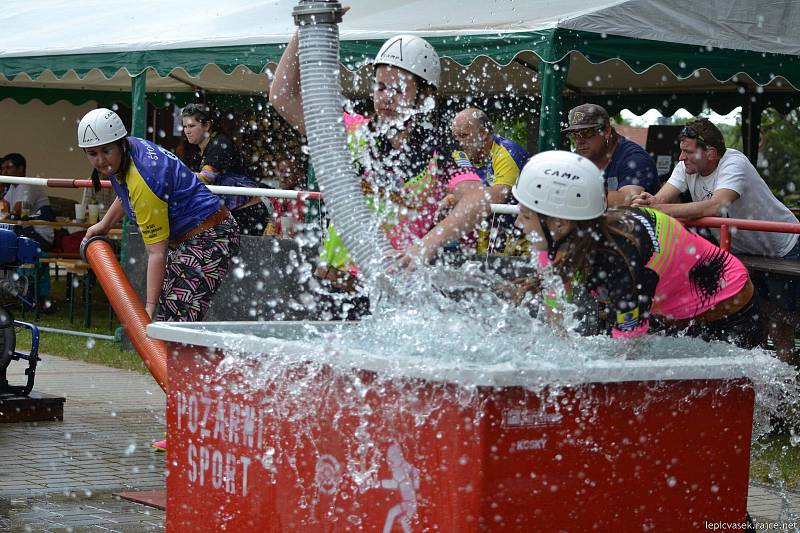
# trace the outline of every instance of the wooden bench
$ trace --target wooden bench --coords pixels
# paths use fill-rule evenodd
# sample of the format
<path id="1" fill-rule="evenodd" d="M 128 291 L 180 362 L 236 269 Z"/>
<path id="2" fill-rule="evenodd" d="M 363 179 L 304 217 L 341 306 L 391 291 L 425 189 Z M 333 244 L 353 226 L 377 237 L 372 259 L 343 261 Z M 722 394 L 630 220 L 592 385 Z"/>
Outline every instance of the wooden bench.
<path id="1" fill-rule="evenodd" d="M 60 258 L 55 260 L 55 265 L 56 269 L 63 269 L 67 274 L 67 298 L 69 302 L 69 319 L 71 324 L 74 319 L 75 287 L 76 288 L 75 278 L 81 279 L 83 283 L 84 313 L 84 327 L 89 328 L 91 324 L 91 314 L 92 292 L 94 284 L 94 275 L 89 264 L 80 259 L 68 259 Z"/>
<path id="2" fill-rule="evenodd" d="M 738 255 L 738 257 L 748 269 L 767 273 L 783 275 L 790 277 L 800 277 L 800 261 L 773 257 L 746 255 Z"/>
<path id="3" fill-rule="evenodd" d="M 800 277 L 800 261 L 774 257 L 756 256 L 746 255 L 737 256 L 751 273 L 751 277 L 754 272 L 761 272 L 786 278 L 795 278 Z M 795 328 L 800 328 L 800 316 L 796 314 L 786 314 L 782 320 L 787 322 L 793 324 Z"/>

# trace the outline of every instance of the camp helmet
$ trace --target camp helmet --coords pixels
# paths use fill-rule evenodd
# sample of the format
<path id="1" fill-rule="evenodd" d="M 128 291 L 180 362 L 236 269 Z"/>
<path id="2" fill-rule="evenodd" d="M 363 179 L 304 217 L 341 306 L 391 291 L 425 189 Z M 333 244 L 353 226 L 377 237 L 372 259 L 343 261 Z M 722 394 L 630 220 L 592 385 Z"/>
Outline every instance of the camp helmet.
<path id="1" fill-rule="evenodd" d="M 375 66 L 383 64 L 399 67 L 418 76 L 435 87 L 439 86 L 441 69 L 440 59 L 434 48 L 426 40 L 416 36 L 407 34 L 401 34 L 388 39 L 381 47 L 373 62 Z"/>
<path id="2" fill-rule="evenodd" d="M 112 110 L 105 108 L 98 108 L 87 113 L 80 121 L 78 127 L 78 146 L 81 148 L 87 148 L 99 146 L 110 143 L 124 138 L 128 133 L 120 117 Z"/>
<path id="3" fill-rule="evenodd" d="M 593 162 L 577 154 L 566 151 L 546 151 L 533 156 L 524 167 L 516 183 L 512 189 L 512 193 L 519 203 L 542 215 L 569 220 L 590 220 L 600 216 L 606 211 L 606 198 L 603 174 Z"/>

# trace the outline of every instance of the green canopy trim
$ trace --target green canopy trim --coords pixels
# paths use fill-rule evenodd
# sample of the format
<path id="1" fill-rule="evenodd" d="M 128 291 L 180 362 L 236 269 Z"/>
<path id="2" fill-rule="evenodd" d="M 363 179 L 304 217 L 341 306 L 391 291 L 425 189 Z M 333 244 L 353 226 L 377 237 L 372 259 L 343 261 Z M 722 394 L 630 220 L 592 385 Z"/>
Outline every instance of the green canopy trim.
<path id="1" fill-rule="evenodd" d="M 657 64 L 664 64 L 680 78 L 689 77 L 696 69 L 707 68 L 717 79 L 726 80 L 745 72 L 759 84 L 767 84 L 776 76 L 782 76 L 796 87 L 800 87 L 800 56 L 706 47 L 616 36 L 556 28 L 531 32 L 435 37 L 429 39 L 440 54 L 466 66 L 480 56 L 486 56 L 501 64 L 507 64 L 521 52 L 531 51 L 548 63 L 558 62 L 572 51 L 578 51 L 593 63 L 620 58 L 635 72 L 640 73 Z M 135 76 L 150 66 L 163 77 L 179 66 L 193 76 L 198 75 L 206 65 L 213 63 L 228 74 L 241 64 L 254 72 L 261 72 L 266 65 L 277 62 L 285 45 L 280 44 L 120 52 L 116 53 L 59 55 L 4 58 L 0 65 L 0 72 L 9 79 L 24 72 L 34 79 L 47 69 L 60 77 L 72 69 L 81 77 L 96 67 L 109 78 L 123 68 Z M 359 67 L 376 54 L 382 42 L 378 40 L 354 40 L 341 42 L 341 61 L 349 68 Z"/>
<path id="2" fill-rule="evenodd" d="M 612 59 L 621 59 L 636 73 L 641 73 L 657 64 L 663 64 L 680 78 L 690 77 L 694 71 L 703 68 L 708 70 L 719 80 L 729 80 L 738 74 L 745 73 L 760 85 L 766 85 L 778 76 L 782 76 L 797 88 L 800 87 L 800 56 L 730 49 L 716 48 L 685 44 L 666 43 L 665 42 L 559 29 L 554 36 L 554 49 L 559 49 L 553 58 L 543 58 L 547 61 L 553 61 L 573 50 L 580 51 L 590 62 L 597 63 Z"/>
<path id="3" fill-rule="evenodd" d="M 264 66 L 279 59 L 285 45 L 281 44 L 266 45 L 198 48 L 167 50 L 133 51 L 114 53 L 76 54 L 4 58 L 0 64 L 0 72 L 9 79 L 24 72 L 34 79 L 48 70 L 59 78 L 72 69 L 81 78 L 94 69 L 100 70 L 106 77 L 111 78 L 121 69 L 125 69 L 133 76 L 140 74 L 148 68 L 153 68 L 161 77 L 166 76 L 176 68 L 182 68 L 192 76 L 196 76 L 209 64 L 215 64 L 228 75 L 238 66 L 242 64 L 254 72 L 260 72 Z"/>
<path id="4" fill-rule="evenodd" d="M 104 91 L 69 89 L 37 88 L 0 86 L 0 100 L 9 98 L 21 104 L 37 99 L 48 106 L 60 101 L 66 101 L 75 105 L 79 105 L 92 100 L 98 102 L 101 106 L 108 107 L 116 103 L 121 103 L 127 106 L 131 105 L 131 93 L 118 91 Z M 177 93 L 173 92 L 169 98 L 166 93 L 148 93 L 146 97 L 147 101 L 157 107 L 165 107 L 173 103 L 182 106 L 195 98 L 193 92 L 183 93 Z"/>

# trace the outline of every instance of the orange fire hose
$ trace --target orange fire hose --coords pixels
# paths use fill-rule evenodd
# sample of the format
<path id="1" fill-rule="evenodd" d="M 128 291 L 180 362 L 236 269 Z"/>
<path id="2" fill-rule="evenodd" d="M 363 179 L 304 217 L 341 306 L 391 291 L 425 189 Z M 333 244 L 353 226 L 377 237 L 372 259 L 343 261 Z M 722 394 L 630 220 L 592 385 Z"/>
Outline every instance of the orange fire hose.
<path id="1" fill-rule="evenodd" d="M 147 338 L 146 327 L 151 321 L 140 299 L 120 265 L 106 237 L 94 237 L 81 244 L 81 255 L 91 267 L 122 325 L 123 329 L 131 340 L 135 349 L 155 379 L 164 391 L 167 392 L 168 379 L 167 381 L 166 346 L 162 341 Z"/>

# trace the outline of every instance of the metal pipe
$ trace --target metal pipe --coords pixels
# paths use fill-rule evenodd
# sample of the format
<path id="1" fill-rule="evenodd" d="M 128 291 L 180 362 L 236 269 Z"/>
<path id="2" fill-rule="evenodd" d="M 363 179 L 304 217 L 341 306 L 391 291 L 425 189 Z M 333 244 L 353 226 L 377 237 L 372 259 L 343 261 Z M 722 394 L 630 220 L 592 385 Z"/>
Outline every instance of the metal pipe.
<path id="1" fill-rule="evenodd" d="M 683 225 L 693 227 L 720 228 L 724 226 L 741 230 L 789 233 L 800 233 L 800 224 L 796 223 L 713 217 L 705 217 L 694 220 L 681 220 Z M 268 197 L 272 198 L 310 200 L 318 201 L 324 199 L 321 192 L 243 187 L 216 186 L 210 185 L 208 189 L 217 194 Z M 93 186 L 91 180 L 70 179 L 0 176 L 0 183 L 15 184 L 22 184 L 62 188 L 84 188 Z M 519 205 L 501 204 L 491 204 L 492 213 L 498 214 L 519 215 Z M 111 187 L 111 182 L 107 180 L 101 180 L 101 187 L 106 188 Z"/>
<path id="2" fill-rule="evenodd" d="M 215 186 L 207 186 L 214 194 L 255 196 L 286 199 L 315 200 L 321 200 L 322 196 L 320 192 L 273 189 L 268 189 L 253 187 Z"/>
<path id="3" fill-rule="evenodd" d="M 723 224 L 719 226 L 720 232 L 720 240 L 719 244 L 721 249 L 726 251 L 730 251 L 731 247 L 731 233 L 730 228 L 727 224 Z"/>
<path id="4" fill-rule="evenodd" d="M 95 334 L 95 333 L 67 330 L 41 326 L 37 328 L 41 331 L 74 336 L 85 337 L 116 342 L 120 342 L 114 335 Z"/>
<path id="5" fill-rule="evenodd" d="M 0 176 L 0 183 L 49 187 L 58 188 L 86 188 L 93 187 L 93 182 L 89 179 L 44 178 L 28 177 Z M 111 188 L 111 182 L 108 180 L 100 180 L 101 188 Z"/>
<path id="6" fill-rule="evenodd" d="M 773 232 L 788 233 L 800 233 L 800 223 L 796 223 L 739 219 L 719 217 L 705 217 L 694 220 L 682 220 L 682 223 L 687 226 L 697 227 L 720 228 L 724 225 L 730 228 L 736 228 L 740 230 Z"/>
<path id="7" fill-rule="evenodd" d="M 321 193 L 312 191 L 271 189 L 254 187 L 238 187 L 209 185 L 209 189 L 216 194 L 251 196 L 255 196 L 288 199 L 315 200 L 321 200 Z M 84 179 L 46 178 L 0 176 L 0 183 L 13 184 L 19 184 L 57 188 L 93 188 L 93 181 Z M 101 188 L 111 188 L 111 182 L 107 180 L 100 180 Z"/>

